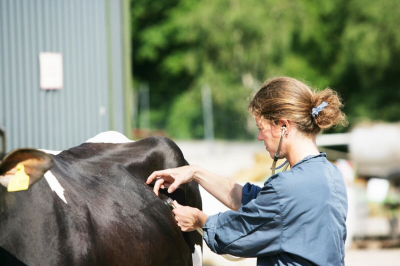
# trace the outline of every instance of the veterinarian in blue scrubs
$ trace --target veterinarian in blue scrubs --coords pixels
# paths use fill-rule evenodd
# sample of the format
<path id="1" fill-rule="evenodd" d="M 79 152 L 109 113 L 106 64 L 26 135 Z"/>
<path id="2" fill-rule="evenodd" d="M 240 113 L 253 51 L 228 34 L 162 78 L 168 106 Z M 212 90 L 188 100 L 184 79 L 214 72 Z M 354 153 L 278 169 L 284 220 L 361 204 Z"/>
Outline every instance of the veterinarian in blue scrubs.
<path id="1" fill-rule="evenodd" d="M 307 85 L 295 79 L 287 77 L 280 77 L 266 81 L 255 95 L 249 105 L 249 111 L 254 117 L 259 130 L 257 139 L 264 142 L 266 149 L 274 160 L 285 158 L 290 166 L 290 170 L 274 174 L 265 182 L 263 188 L 247 183 L 244 187 L 227 179 L 218 176 L 198 166 L 188 166 L 154 172 L 148 179 L 148 184 L 155 180 L 154 190 L 157 195 L 159 189 L 168 187 L 168 192 L 173 192 L 180 184 L 194 180 L 215 197 L 232 210 L 209 216 L 197 209 L 177 204 L 173 212 L 182 231 L 190 231 L 200 227 L 204 229 L 204 239 L 212 251 L 219 254 L 229 254 L 240 257 L 257 257 L 257 265 L 308 265 L 335 266 L 344 265 L 344 247 L 346 236 L 347 194 L 343 178 L 339 170 L 326 159 L 326 154 L 319 152 L 316 143 L 316 135 L 323 130 L 339 124 L 346 125 L 345 115 L 341 111 L 342 103 L 336 92 L 330 88 L 320 91 L 314 91 Z"/>

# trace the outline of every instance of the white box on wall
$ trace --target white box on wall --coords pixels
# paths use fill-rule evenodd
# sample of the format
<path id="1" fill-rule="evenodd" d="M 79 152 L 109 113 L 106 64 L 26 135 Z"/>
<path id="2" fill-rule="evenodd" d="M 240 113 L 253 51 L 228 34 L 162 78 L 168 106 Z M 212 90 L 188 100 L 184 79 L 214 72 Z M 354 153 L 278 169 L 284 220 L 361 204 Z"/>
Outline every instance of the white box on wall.
<path id="1" fill-rule="evenodd" d="M 63 86 L 63 74 L 62 55 L 61 53 L 41 52 L 39 56 L 40 66 L 40 88 L 45 90 L 56 89 L 61 89 Z"/>

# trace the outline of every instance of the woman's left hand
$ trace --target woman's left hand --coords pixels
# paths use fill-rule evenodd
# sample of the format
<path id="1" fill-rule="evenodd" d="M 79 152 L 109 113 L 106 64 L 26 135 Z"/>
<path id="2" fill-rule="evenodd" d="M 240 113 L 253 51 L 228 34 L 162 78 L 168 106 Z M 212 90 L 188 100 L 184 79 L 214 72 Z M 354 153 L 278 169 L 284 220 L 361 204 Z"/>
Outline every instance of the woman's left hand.
<path id="1" fill-rule="evenodd" d="M 182 231 L 187 232 L 195 230 L 204 226 L 208 216 L 201 211 L 199 209 L 181 205 L 175 201 L 174 200 L 175 209 L 172 210 L 179 227 L 180 227 Z"/>

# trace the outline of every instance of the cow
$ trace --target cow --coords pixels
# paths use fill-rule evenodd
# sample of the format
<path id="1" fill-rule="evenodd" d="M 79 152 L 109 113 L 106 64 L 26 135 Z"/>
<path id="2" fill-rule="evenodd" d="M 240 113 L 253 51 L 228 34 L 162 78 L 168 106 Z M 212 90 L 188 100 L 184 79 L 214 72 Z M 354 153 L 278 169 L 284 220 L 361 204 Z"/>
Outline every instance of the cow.
<path id="1" fill-rule="evenodd" d="M 158 198 L 154 193 L 151 186 L 146 185 L 145 181 L 152 172 L 157 170 L 188 165 L 179 147 L 170 139 L 162 137 L 151 137 L 134 142 L 117 143 L 87 142 L 59 153 L 51 154 L 34 149 L 18 149 L 6 154 L 0 164 L 0 206 L 0 264 L 56 265 L 190 265 L 200 258 L 192 259 L 197 247 L 202 247 L 202 238 L 196 231 L 187 233 L 180 230 L 169 207 L 162 201 L 168 196 L 182 204 L 201 209 L 201 198 L 197 183 L 182 185 L 176 192 L 169 194 L 164 189 Z M 11 192 L 6 191 L 10 181 L 17 171 L 16 167 L 22 164 L 30 180 L 29 189 L 25 191 Z"/>

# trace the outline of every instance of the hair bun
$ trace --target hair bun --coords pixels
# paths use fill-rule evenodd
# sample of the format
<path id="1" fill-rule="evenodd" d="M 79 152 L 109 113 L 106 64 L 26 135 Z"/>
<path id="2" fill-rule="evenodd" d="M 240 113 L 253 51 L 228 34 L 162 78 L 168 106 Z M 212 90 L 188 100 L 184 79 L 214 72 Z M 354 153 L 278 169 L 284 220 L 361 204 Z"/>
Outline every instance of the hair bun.
<path id="1" fill-rule="evenodd" d="M 345 114 L 340 110 L 343 106 L 342 102 L 337 92 L 329 88 L 314 93 L 314 104 L 318 110 L 313 113 L 314 107 L 311 111 L 311 116 L 314 122 L 319 128 L 323 129 L 327 129 L 333 126 L 339 125 L 347 126 L 347 122 Z M 324 106 L 323 108 L 320 106 Z M 317 113 L 317 115 L 313 114 Z M 325 101 L 326 105 L 324 103 Z"/>

